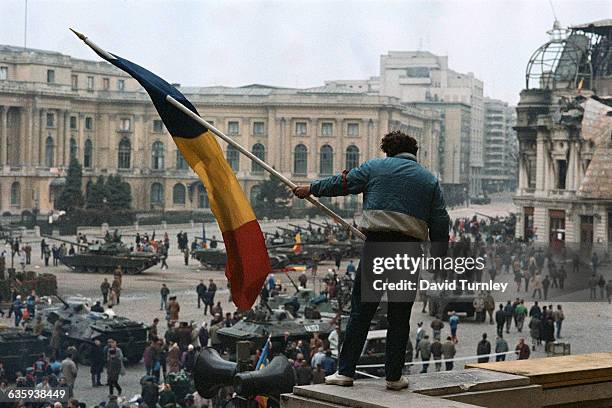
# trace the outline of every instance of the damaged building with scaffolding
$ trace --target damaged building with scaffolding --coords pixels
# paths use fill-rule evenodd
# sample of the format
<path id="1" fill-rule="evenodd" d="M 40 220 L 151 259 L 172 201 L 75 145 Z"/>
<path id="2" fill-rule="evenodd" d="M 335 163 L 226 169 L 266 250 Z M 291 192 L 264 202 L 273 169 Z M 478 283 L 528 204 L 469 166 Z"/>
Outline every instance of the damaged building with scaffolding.
<path id="1" fill-rule="evenodd" d="M 612 242 L 612 96 L 612 19 L 564 28 L 556 21 L 550 34 L 550 40 L 535 51 L 528 63 L 526 73 L 526 88 L 521 92 L 517 112 L 516 130 L 519 143 L 519 184 L 513 200 L 518 209 L 516 236 L 556 248 L 568 248 L 588 252 L 593 249 L 606 250 Z"/>

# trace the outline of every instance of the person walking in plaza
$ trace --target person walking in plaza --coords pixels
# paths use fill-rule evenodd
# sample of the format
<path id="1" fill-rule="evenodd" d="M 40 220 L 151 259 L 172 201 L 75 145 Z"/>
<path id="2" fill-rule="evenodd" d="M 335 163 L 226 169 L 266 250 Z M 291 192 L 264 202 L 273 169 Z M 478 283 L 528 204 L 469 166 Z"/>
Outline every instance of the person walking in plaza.
<path id="1" fill-rule="evenodd" d="M 114 293 L 116 298 L 116 303 L 114 304 L 120 304 L 121 284 L 121 279 L 118 277 L 116 275 L 111 285 L 111 289 Z"/>
<path id="2" fill-rule="evenodd" d="M 433 321 L 431 322 L 430 327 L 432 328 L 433 338 L 436 339 L 440 339 L 441 337 L 441 332 L 444 327 L 444 323 L 439 318 L 435 317 Z"/>
<path id="3" fill-rule="evenodd" d="M 515 349 L 515 351 L 518 357 L 518 360 L 524 360 L 529 358 L 530 356 L 530 349 L 528 345 L 525 342 L 524 338 L 520 338 L 518 343 Z"/>
<path id="4" fill-rule="evenodd" d="M 600 275 L 599 279 L 597 284 L 600 290 L 600 295 L 601 299 L 604 299 L 605 297 L 605 289 L 606 283 L 605 279 L 603 275 Z"/>
<path id="5" fill-rule="evenodd" d="M 109 389 L 109 394 L 112 395 L 114 394 L 114 389 L 117 389 L 118 395 L 121 395 L 122 391 L 122 387 L 118 384 L 119 378 L 123 374 L 125 370 L 123 365 L 122 356 L 118 353 L 118 349 L 114 347 L 108 348 L 107 355 L 108 355 L 106 364 L 107 370 L 107 382 Z"/>
<path id="6" fill-rule="evenodd" d="M 495 309 L 495 301 L 490 291 L 488 291 L 487 294 L 484 299 L 484 307 L 489 317 L 489 323 L 492 324 L 494 323 L 494 319 L 493 317 Z"/>
<path id="7" fill-rule="evenodd" d="M 522 332 L 523 327 L 524 325 L 525 319 L 528 313 L 527 309 L 524 304 L 524 300 L 520 300 L 520 302 L 516 305 L 515 310 L 515 316 L 516 326 L 519 333 Z"/>
<path id="8" fill-rule="evenodd" d="M 429 340 L 429 336 L 426 334 L 420 342 L 418 347 L 422 362 L 423 362 L 422 366 L 421 373 L 426 373 L 428 370 L 429 362 L 431 358 L 431 344 Z"/>
<path id="9" fill-rule="evenodd" d="M 445 256 L 448 247 L 450 222 L 438 180 L 427 170 L 417 162 L 418 143 L 416 139 L 399 131 L 394 131 L 384 136 L 380 146 L 387 157 L 371 159 L 361 165 L 331 177 L 313 182 L 308 186 L 297 186 L 293 191 L 296 196 L 303 199 L 313 194 L 318 197 L 363 194 L 364 199 L 361 229 L 366 235 L 365 249 L 376 242 L 420 242 L 431 239 L 431 256 Z M 364 271 L 360 262 L 352 293 L 351 310 L 345 338 L 339 357 L 338 372 L 326 378 L 326 384 L 350 386 L 353 382 L 356 366 L 365 342 L 371 321 L 378 307 L 379 301 L 363 302 L 361 290 L 362 273 L 369 274 L 373 271 Z M 407 380 L 402 376 L 409 333 L 409 326 L 414 294 L 410 294 L 408 301 L 388 301 L 387 316 L 390 325 L 387 331 L 385 372 L 388 388 L 394 391 L 408 387 Z M 375 296 L 381 297 L 383 292 L 375 292 Z"/>
<path id="10" fill-rule="evenodd" d="M 607 284 L 606 287 L 606 293 L 607 299 L 609 304 L 612 304 L 612 279 L 610 279 Z"/>
<path id="11" fill-rule="evenodd" d="M 590 293 L 589 298 L 592 299 L 596 299 L 597 297 L 597 288 L 598 280 L 595 274 L 592 274 L 588 281 L 588 287 L 589 285 Z"/>
<path id="12" fill-rule="evenodd" d="M 478 357 L 477 363 L 485 363 L 489 362 L 489 356 L 491 353 L 491 345 L 489 341 L 487 339 L 487 334 L 483 332 L 482 338 L 479 342 L 477 346 L 477 355 L 483 357 Z"/>
<path id="13" fill-rule="evenodd" d="M 543 288 L 541 276 L 539 273 L 537 273 L 533 275 L 531 282 L 531 284 L 533 289 L 532 298 L 536 299 L 535 298 L 537 292 L 539 299 L 542 299 L 542 286 Z"/>
<path id="14" fill-rule="evenodd" d="M 449 324 L 451 332 L 451 336 L 454 343 L 458 343 L 457 331 L 458 327 L 459 321 L 460 320 L 455 311 L 451 311 L 451 315 L 449 318 Z"/>
<path id="15" fill-rule="evenodd" d="M 449 361 L 455 358 L 456 352 L 456 348 L 455 344 L 449 335 L 446 340 L 442 345 L 442 353 L 445 361 L 445 365 L 446 371 L 452 371 L 454 367 L 454 361 Z"/>
<path id="16" fill-rule="evenodd" d="M 105 306 L 108 302 L 108 297 L 111 287 L 110 283 L 109 283 L 107 278 L 104 278 L 104 279 L 100 286 L 100 290 L 103 298 L 103 303 Z"/>
<path id="17" fill-rule="evenodd" d="M 431 349 L 431 354 L 435 363 L 435 368 L 436 372 L 437 372 L 441 371 L 442 363 L 441 361 L 442 357 L 442 344 L 439 339 L 434 338 L 433 342 L 431 344 L 430 351 Z"/>
<path id="18" fill-rule="evenodd" d="M 424 337 L 426 335 L 426 331 L 423 327 L 423 322 L 418 322 L 417 325 L 416 337 L 415 342 L 415 354 L 414 359 L 418 358 L 419 354 L 419 346 L 420 342 Z"/>
<path id="19" fill-rule="evenodd" d="M 565 318 L 563 310 L 561 305 L 557 305 L 557 310 L 553 312 L 553 319 L 555 324 L 556 332 L 556 338 L 559 339 L 561 338 L 561 334 L 562 324 Z"/>
<path id="20" fill-rule="evenodd" d="M 504 308 L 503 304 L 500 303 L 499 308 L 495 315 L 495 320 L 497 327 L 497 334 L 499 335 L 503 335 L 503 328 L 506 321 L 505 315 L 504 312 Z"/>
<path id="21" fill-rule="evenodd" d="M 168 301 L 168 296 L 170 292 L 169 288 L 165 285 L 167 284 L 162 284 L 160 291 L 160 311 L 166 310 L 167 309 Z"/>
<path id="22" fill-rule="evenodd" d="M 171 296 L 169 299 L 168 305 L 167 306 L 169 321 L 177 322 L 179 319 L 180 305 L 178 301 L 176 296 Z"/>
<path id="23" fill-rule="evenodd" d="M 539 315 L 533 315 L 529 323 L 530 335 L 532 339 L 532 350 L 536 351 L 535 350 L 537 345 L 539 345 L 541 341 L 541 323 Z"/>
<path id="24" fill-rule="evenodd" d="M 204 315 L 207 315 L 207 311 L 210 311 L 211 314 L 213 314 L 213 310 L 216 291 L 217 290 L 217 286 L 216 285 L 212 279 L 211 280 L 210 278 L 208 287 L 204 297 Z"/>
<path id="25" fill-rule="evenodd" d="M 502 336 L 498 335 L 496 339 L 495 352 L 496 353 L 504 353 L 509 351 L 508 343 L 507 342 Z M 501 355 L 496 355 L 496 361 L 505 361 L 506 357 L 505 353 Z"/>
<path id="26" fill-rule="evenodd" d="M 203 282 L 203 280 L 200 280 L 200 281 L 196 288 L 197 300 L 197 305 L 198 309 L 201 308 L 201 302 L 203 303 L 207 289 L 206 285 Z"/>

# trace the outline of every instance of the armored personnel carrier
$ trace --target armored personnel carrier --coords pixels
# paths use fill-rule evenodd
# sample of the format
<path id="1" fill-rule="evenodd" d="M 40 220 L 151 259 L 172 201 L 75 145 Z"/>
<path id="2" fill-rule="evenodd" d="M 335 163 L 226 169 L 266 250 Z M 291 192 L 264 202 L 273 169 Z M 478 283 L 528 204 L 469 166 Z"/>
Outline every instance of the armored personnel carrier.
<path id="1" fill-rule="evenodd" d="M 61 352 L 65 352 L 68 347 L 73 346 L 78 350 L 78 361 L 83 364 L 88 364 L 91 347 L 96 339 L 100 340 L 102 344 L 106 344 L 108 338 L 116 341 L 121 349 L 125 358 L 131 363 L 135 363 L 141 360 L 146 344 L 149 327 L 141 322 L 134 321 L 124 317 L 109 317 L 102 313 L 90 312 L 86 304 L 80 303 L 69 303 L 58 297 L 63 304 L 52 306 L 42 310 L 43 322 L 43 335 L 50 340 L 55 330 L 61 333 Z"/>
<path id="2" fill-rule="evenodd" d="M 318 332 L 321 338 L 326 338 L 333 329 L 330 319 L 311 319 L 296 317 L 287 310 L 277 309 L 269 309 L 263 306 L 257 306 L 250 311 L 244 319 L 232 326 L 219 329 L 217 333 L 223 344 L 234 353 L 236 341 L 251 341 L 254 350 L 263 346 L 270 335 L 273 346 L 279 347 L 283 342 L 285 333 L 289 332 L 289 340 L 307 340 L 311 338 L 314 332 Z"/>
<path id="3" fill-rule="evenodd" d="M 81 249 L 72 255 L 66 255 L 60 258 L 61 262 L 76 272 L 103 273 L 113 273 L 118 267 L 122 268 L 123 273 L 128 274 L 138 274 L 154 266 L 159 263 L 160 259 L 159 254 L 151 252 L 136 252 L 132 251 L 121 241 L 120 237 L 111 237 L 107 235 L 103 242 L 99 243 L 87 244 L 87 245 L 49 236 L 45 236 L 45 238 L 51 239 L 67 243 Z"/>
<path id="4" fill-rule="evenodd" d="M 47 345 L 47 338 L 35 335 L 31 332 L 21 330 L 17 328 L 0 328 L 0 360 L 4 363 L 4 367 L 8 381 L 13 381 L 17 371 L 21 371 L 26 367 L 30 366 L 46 351 Z"/>

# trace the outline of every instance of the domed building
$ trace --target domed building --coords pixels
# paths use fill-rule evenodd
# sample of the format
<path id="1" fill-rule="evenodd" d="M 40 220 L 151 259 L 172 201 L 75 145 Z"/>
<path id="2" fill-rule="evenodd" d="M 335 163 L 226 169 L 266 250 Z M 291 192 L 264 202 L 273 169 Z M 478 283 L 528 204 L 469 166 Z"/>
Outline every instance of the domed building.
<path id="1" fill-rule="evenodd" d="M 604 251 L 612 241 L 612 92 L 612 20 L 602 20 L 565 29 L 556 21 L 550 33 L 550 40 L 535 51 L 527 64 L 525 89 L 521 92 L 517 112 L 517 124 L 515 128 L 519 142 L 519 183 L 514 202 L 519 208 L 516 236 L 558 249 L 567 248 L 589 253 L 594 249 Z"/>

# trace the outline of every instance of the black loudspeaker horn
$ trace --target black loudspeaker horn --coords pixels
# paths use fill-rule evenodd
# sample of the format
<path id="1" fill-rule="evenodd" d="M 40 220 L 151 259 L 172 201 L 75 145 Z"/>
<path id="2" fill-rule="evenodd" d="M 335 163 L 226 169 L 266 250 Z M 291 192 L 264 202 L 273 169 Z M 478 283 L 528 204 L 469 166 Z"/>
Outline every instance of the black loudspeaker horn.
<path id="1" fill-rule="evenodd" d="M 215 396 L 220 388 L 224 386 L 231 385 L 237 370 L 237 364 L 223 359 L 214 348 L 206 347 L 201 350 L 196 359 L 193 372 L 195 386 L 198 393 L 205 398 L 211 398 Z"/>
<path id="2" fill-rule="evenodd" d="M 292 392 L 296 379 L 294 370 L 287 358 L 283 355 L 274 357 L 268 366 L 257 371 L 240 372 L 235 375 L 233 383 L 235 392 L 242 397 L 250 397 L 258 395 L 278 395 Z"/>

